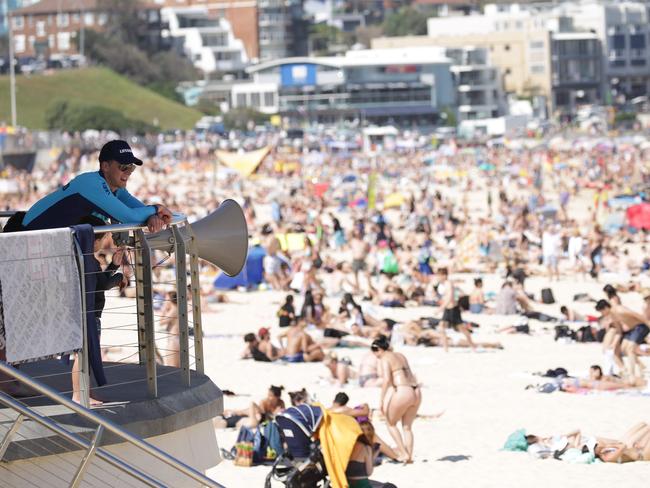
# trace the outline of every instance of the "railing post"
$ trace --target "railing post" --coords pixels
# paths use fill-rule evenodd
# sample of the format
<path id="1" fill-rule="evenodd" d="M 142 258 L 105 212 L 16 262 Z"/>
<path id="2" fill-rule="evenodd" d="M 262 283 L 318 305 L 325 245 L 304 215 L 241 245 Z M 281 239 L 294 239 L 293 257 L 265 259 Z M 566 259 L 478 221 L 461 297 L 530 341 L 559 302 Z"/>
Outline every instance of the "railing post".
<path id="1" fill-rule="evenodd" d="M 77 360 L 79 361 L 79 372 L 74 374 L 79 374 L 80 397 L 81 403 L 84 407 L 89 408 L 90 402 L 89 347 L 88 342 L 86 292 L 85 283 L 85 277 L 84 256 L 81 248 L 77 240 L 73 238 L 80 277 L 81 300 L 82 310 L 82 349 L 78 354 Z"/>
<path id="2" fill-rule="evenodd" d="M 190 387 L 189 335 L 188 330 L 187 301 L 187 274 L 186 247 L 183 234 L 179 231 L 178 226 L 174 223 L 172 230 L 174 237 L 176 272 L 177 300 L 179 333 L 179 342 L 180 366 L 183 384 Z"/>
<path id="3" fill-rule="evenodd" d="M 26 417 L 22 414 L 20 412 L 16 419 L 3 438 L 0 444 L 0 460 L 1 462 L 11 442 L 13 437 L 19 429 L 23 422 Z"/>
<path id="4" fill-rule="evenodd" d="M 83 477 L 87 470 L 99 446 L 100 440 L 104 430 L 104 426 L 99 425 L 96 430 L 90 445 L 84 456 L 70 485 L 70 488 L 78 488 L 82 481 Z"/>
<path id="5" fill-rule="evenodd" d="M 195 236 L 190 225 L 185 225 L 190 238 L 189 243 L 190 265 L 190 272 L 192 299 L 192 308 L 194 332 L 194 340 L 195 370 L 200 374 L 204 374 L 204 362 L 202 338 L 203 338 L 202 326 L 201 307 L 198 255 L 196 240 Z"/>
<path id="6" fill-rule="evenodd" d="M 139 362 L 146 365 L 148 392 L 150 397 L 157 398 L 157 386 L 155 336 L 155 330 L 153 310 L 153 295 L 151 261 L 151 250 L 142 229 L 135 230 L 135 254 L 138 331 Z"/>

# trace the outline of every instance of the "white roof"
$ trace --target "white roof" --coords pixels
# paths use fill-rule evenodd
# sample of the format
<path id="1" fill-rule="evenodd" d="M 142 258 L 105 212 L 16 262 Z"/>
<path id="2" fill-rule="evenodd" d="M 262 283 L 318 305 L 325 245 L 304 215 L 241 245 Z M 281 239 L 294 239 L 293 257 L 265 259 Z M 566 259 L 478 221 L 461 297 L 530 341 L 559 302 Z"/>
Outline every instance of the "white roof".
<path id="1" fill-rule="evenodd" d="M 451 64 L 452 60 L 445 56 L 445 49 L 438 47 L 409 47 L 409 48 L 353 50 L 346 52 L 345 56 L 321 57 L 292 57 L 277 59 L 251 66 L 246 70 L 250 73 L 261 71 L 286 64 L 316 64 L 339 68 L 354 66 L 366 66 L 408 64 Z"/>

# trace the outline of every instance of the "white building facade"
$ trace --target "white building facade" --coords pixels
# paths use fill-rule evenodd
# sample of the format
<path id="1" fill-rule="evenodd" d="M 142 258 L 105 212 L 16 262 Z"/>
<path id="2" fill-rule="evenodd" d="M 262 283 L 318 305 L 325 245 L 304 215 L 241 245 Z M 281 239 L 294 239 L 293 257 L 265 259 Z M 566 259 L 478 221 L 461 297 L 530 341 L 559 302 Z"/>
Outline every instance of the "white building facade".
<path id="1" fill-rule="evenodd" d="M 234 37 L 230 23 L 226 19 L 210 16 L 207 9 L 202 7 L 188 7 L 186 8 L 165 8 L 161 10 L 162 19 L 169 27 L 169 35 L 175 39 L 179 47 L 198 69 L 205 73 L 220 72 L 236 72 L 244 70 L 249 61 L 242 41 Z"/>

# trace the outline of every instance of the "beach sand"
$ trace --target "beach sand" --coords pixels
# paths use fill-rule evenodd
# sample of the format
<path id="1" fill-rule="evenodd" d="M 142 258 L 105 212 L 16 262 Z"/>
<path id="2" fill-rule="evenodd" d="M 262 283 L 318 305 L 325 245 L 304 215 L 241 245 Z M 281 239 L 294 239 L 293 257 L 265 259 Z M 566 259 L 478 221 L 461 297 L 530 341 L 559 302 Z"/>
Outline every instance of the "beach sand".
<path id="1" fill-rule="evenodd" d="M 548 487 L 648 487 L 650 482 L 650 463 L 578 465 L 552 460 L 537 460 L 526 454 L 499 451 L 508 435 L 517 429 L 524 428 L 530 433 L 548 435 L 565 433 L 580 428 L 584 433 L 617 438 L 635 422 L 650 421 L 650 397 L 604 393 L 587 395 L 562 393 L 544 394 L 525 389 L 526 385 L 544 382 L 530 373 L 563 366 L 576 375 L 586 375 L 588 366 L 602 362 L 601 344 L 566 344 L 553 341 L 553 324 L 531 321 L 532 336 L 495 334 L 494 328 L 513 318 L 466 315 L 481 324 L 476 339 L 502 342 L 506 349 L 473 354 L 469 349 L 457 349 L 445 354 L 441 348 L 404 347 L 399 350 L 406 354 L 423 388 L 423 401 L 420 411 L 422 415 L 444 414 L 438 419 L 418 418 L 415 423 L 415 461 L 413 465 L 383 464 L 375 469 L 372 479 L 394 482 L 398 487 L 500 487 L 509 486 Z M 234 303 L 217 305 L 217 313 L 204 313 L 206 372 L 219 387 L 245 396 L 225 397 L 225 408 L 241 408 L 264 397 L 269 384 L 282 385 L 289 391 L 304 387 L 326 406 L 340 389 L 319 379 L 329 374 L 322 364 L 270 364 L 238 359 L 244 344 L 241 336 L 263 326 L 272 328 L 272 335 L 278 331 L 275 312 L 285 294 L 266 291 L 228 294 Z M 208 472 L 210 476 L 227 486 L 262 486 L 269 467 L 241 468 L 225 460 Z M 538 308 L 559 315 L 559 305 L 567 304 L 582 312 L 593 314 L 593 303 L 570 303 L 574 293 L 585 292 L 600 298 L 601 283 L 565 281 L 553 284 L 557 304 Z M 345 386 L 351 405 L 367 402 L 373 409 L 378 407 L 379 389 Z M 402 319 L 433 315 L 433 308 L 384 309 L 385 317 Z M 221 447 L 228 449 L 235 443 L 236 431 L 218 429 L 216 434 Z M 527 291 L 536 293 L 548 284 L 544 278 L 531 278 L 526 284 Z M 337 349 L 338 356 L 348 356 L 357 364 L 365 349 Z M 383 422 L 376 422 L 379 436 L 393 444 Z M 500 281 L 495 277 L 486 277 L 486 291 L 494 290 Z M 638 307 L 640 298 L 630 293 L 624 300 Z"/>

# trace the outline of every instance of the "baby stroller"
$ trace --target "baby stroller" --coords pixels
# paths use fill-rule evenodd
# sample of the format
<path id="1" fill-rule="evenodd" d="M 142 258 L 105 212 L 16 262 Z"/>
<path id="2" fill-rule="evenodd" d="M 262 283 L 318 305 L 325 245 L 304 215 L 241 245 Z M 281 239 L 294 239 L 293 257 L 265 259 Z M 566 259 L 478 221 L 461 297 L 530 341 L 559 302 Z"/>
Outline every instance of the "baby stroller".
<path id="1" fill-rule="evenodd" d="M 318 442 L 311 439 L 318 429 L 323 417 L 321 408 L 304 404 L 296 407 L 291 407 L 274 418 L 280 429 L 281 436 L 285 445 L 285 451 L 275 461 L 265 481 L 265 488 L 271 488 L 272 479 L 282 482 L 286 488 L 329 488 L 329 482 L 322 454 Z"/>

